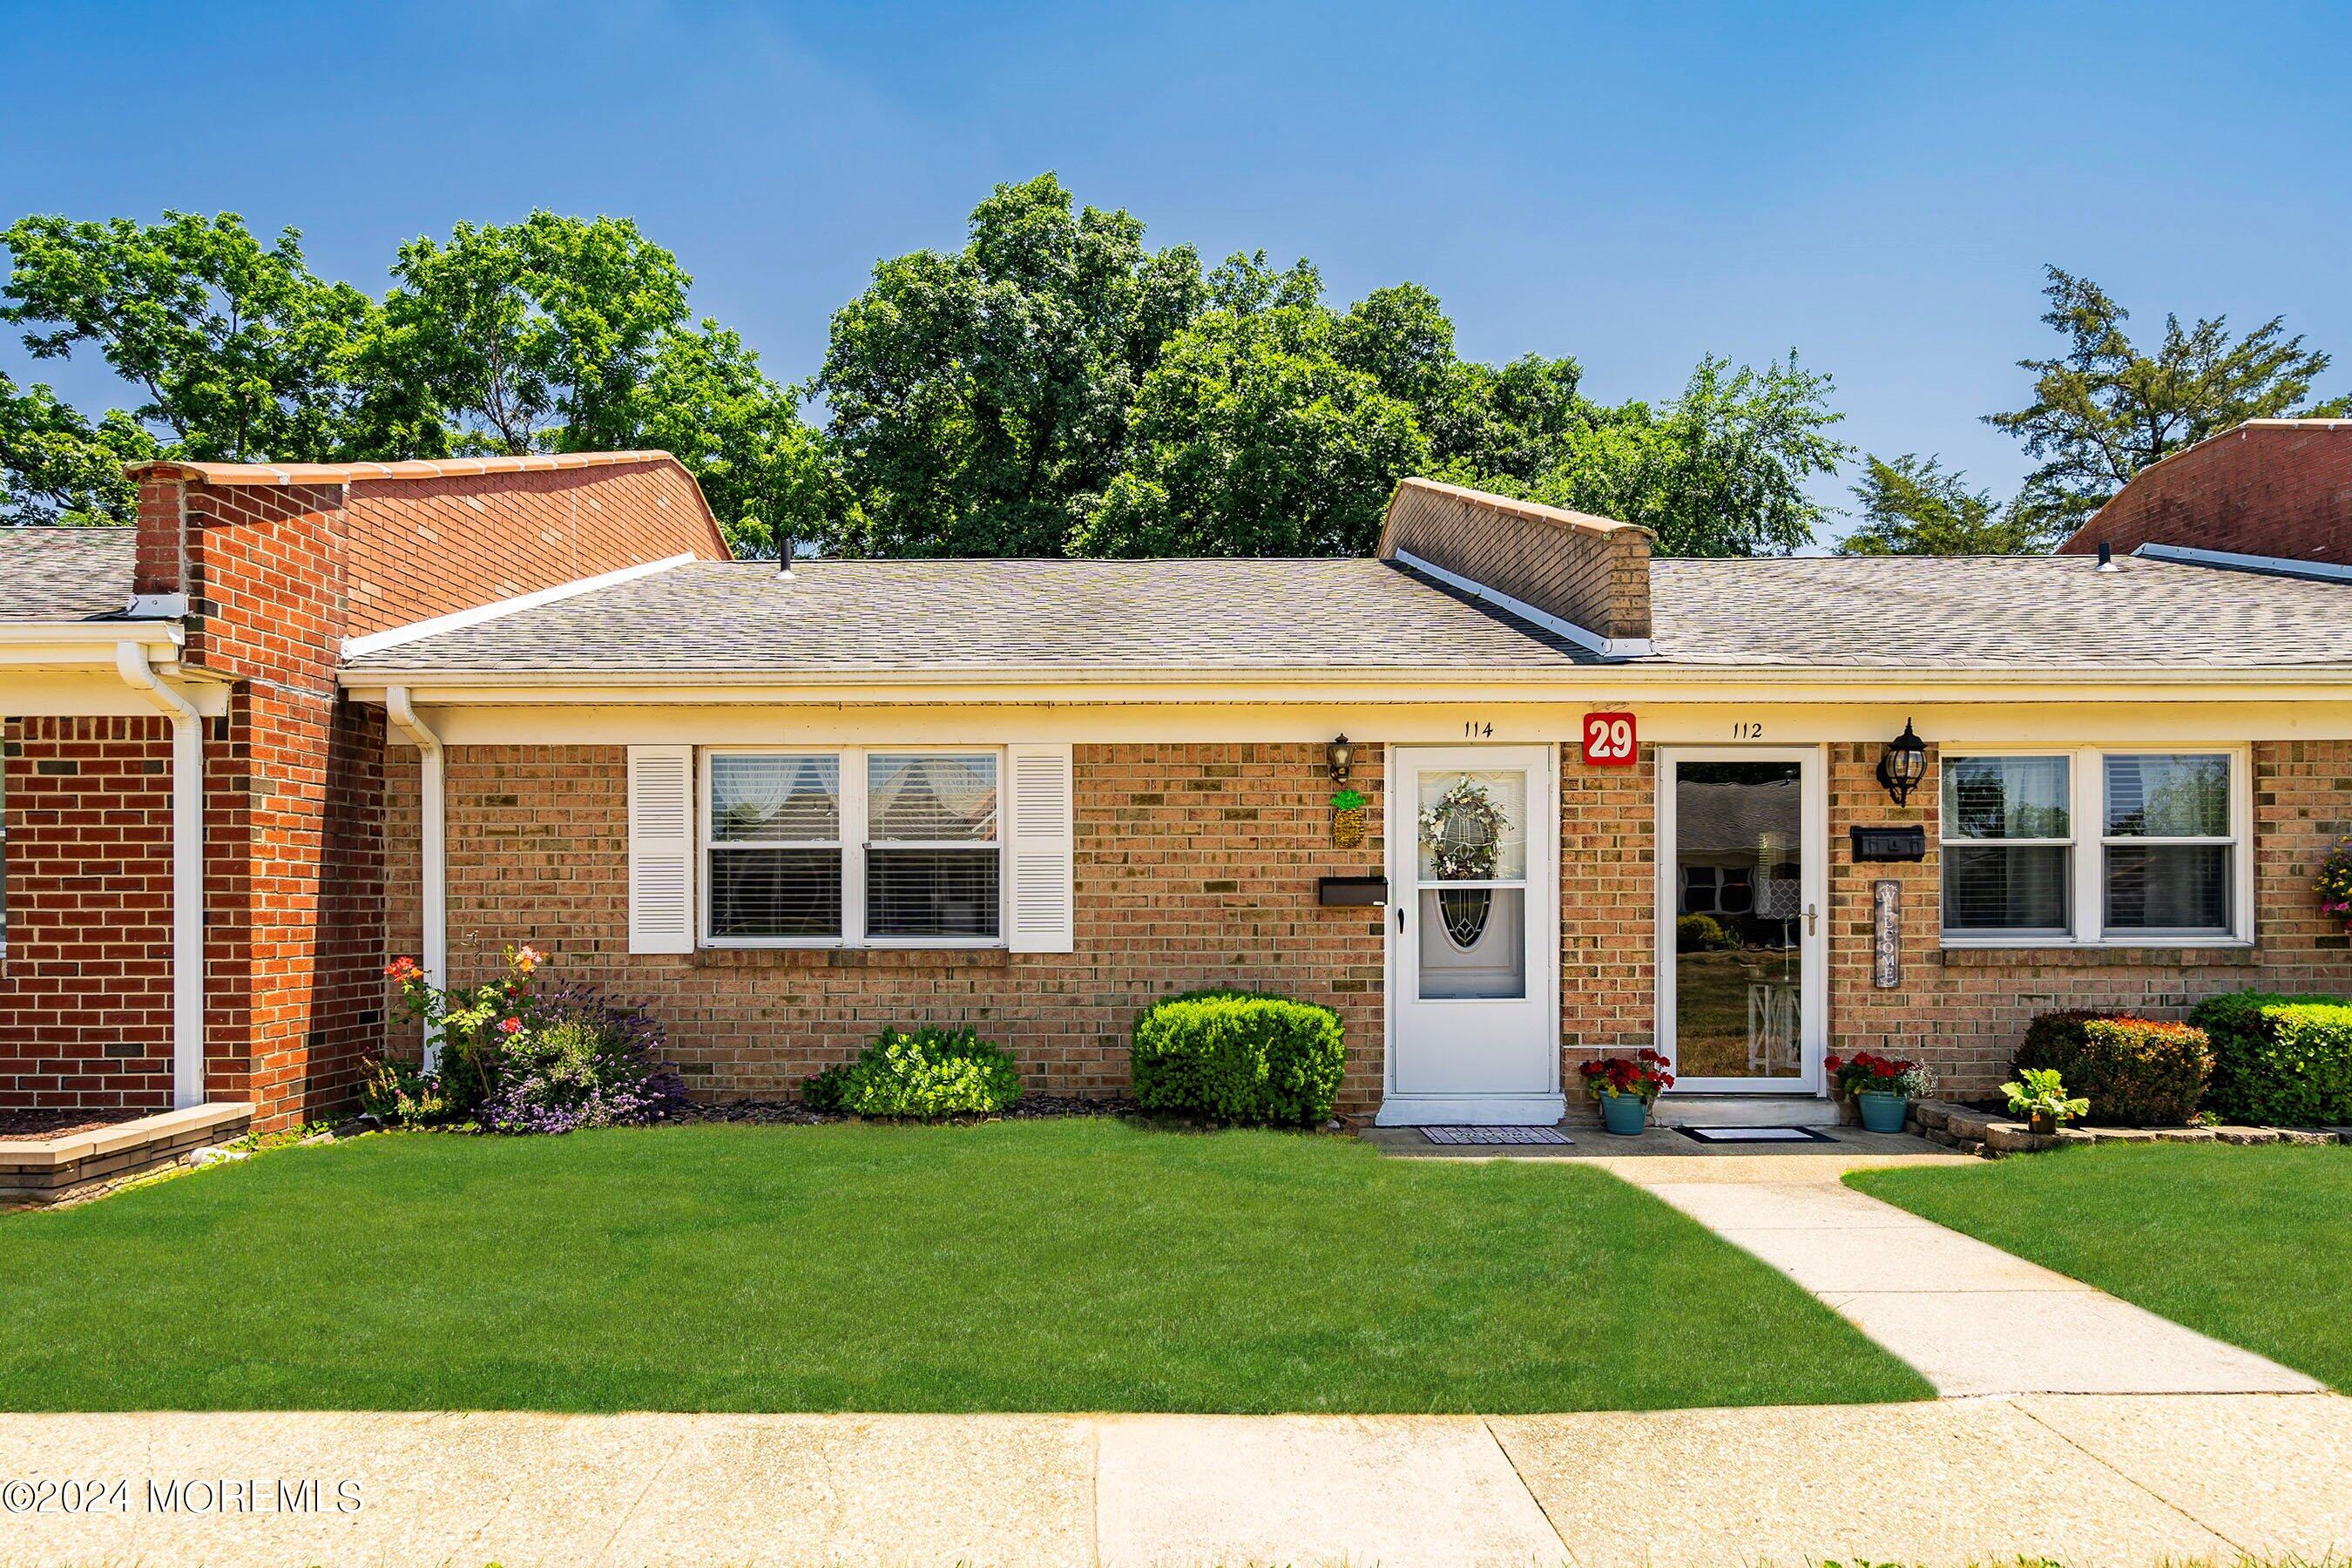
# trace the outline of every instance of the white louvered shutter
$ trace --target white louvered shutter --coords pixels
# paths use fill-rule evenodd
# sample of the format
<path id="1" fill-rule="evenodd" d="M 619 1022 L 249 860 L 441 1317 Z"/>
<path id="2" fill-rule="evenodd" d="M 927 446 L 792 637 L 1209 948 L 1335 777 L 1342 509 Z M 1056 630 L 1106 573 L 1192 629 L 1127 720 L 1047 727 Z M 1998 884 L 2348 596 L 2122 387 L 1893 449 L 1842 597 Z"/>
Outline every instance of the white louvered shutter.
<path id="1" fill-rule="evenodd" d="M 688 953 L 694 951 L 696 931 L 694 890 L 695 825 L 694 752 L 690 746 L 640 745 L 628 747 L 629 897 L 629 951 L 635 953 Z"/>
<path id="2" fill-rule="evenodd" d="M 1070 952 L 1075 946 L 1073 755 L 1070 744 L 1013 744 L 1007 747 L 1008 799 L 1006 851 L 1011 891 L 1008 946 L 1014 952 Z"/>

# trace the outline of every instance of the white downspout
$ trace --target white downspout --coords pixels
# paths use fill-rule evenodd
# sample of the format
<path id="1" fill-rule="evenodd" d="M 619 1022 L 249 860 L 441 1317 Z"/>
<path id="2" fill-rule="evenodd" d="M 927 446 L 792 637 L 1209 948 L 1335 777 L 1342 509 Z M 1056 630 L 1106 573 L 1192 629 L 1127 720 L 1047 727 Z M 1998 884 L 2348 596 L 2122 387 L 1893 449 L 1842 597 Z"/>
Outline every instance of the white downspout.
<path id="1" fill-rule="evenodd" d="M 420 750 L 422 881 L 422 952 L 418 957 L 427 983 L 438 988 L 446 984 L 446 868 L 444 752 L 439 739 L 415 713 L 407 687 L 392 687 L 386 693 L 387 714 L 415 742 Z M 435 1043 L 427 1038 L 423 1064 L 427 1071 L 436 1065 Z"/>
<path id="2" fill-rule="evenodd" d="M 205 1102 L 204 768 L 202 716 L 183 694 L 156 679 L 142 644 L 124 642 L 117 644 L 117 668 L 127 683 L 145 693 L 173 725 L 173 1100 L 175 1110 L 197 1106 Z"/>

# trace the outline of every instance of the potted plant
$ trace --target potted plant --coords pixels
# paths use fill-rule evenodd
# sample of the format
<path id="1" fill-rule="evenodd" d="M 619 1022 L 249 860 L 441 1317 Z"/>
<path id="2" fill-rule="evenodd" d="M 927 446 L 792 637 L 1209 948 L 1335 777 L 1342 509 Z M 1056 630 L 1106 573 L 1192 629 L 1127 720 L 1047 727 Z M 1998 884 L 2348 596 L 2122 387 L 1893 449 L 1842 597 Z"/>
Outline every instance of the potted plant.
<path id="1" fill-rule="evenodd" d="M 1335 846 L 1343 848 L 1356 847 L 1362 843 L 1364 837 L 1363 811 L 1368 803 L 1365 795 L 1352 788 L 1341 788 L 1331 796 L 1332 839 Z"/>
<path id="2" fill-rule="evenodd" d="M 1849 1058 L 1830 1056 L 1823 1064 L 1832 1075 L 1840 1091 L 1855 1099 L 1864 1129 L 1875 1132 L 1901 1132 L 1905 1126 L 1909 1100 L 1927 1094 L 1930 1081 L 1927 1069 L 1917 1062 L 1859 1051 Z"/>
<path id="3" fill-rule="evenodd" d="M 1606 1131 L 1613 1134 L 1630 1136 L 1643 1131 L 1652 1100 L 1675 1082 L 1664 1056 L 1645 1047 L 1632 1057 L 1607 1058 L 1580 1064 L 1579 1070 L 1588 1095 L 1599 1103 Z"/>
<path id="4" fill-rule="evenodd" d="M 2030 1131 L 2036 1136 L 2054 1136 L 2066 1121 L 2084 1115 L 2090 1107 L 2087 1099 L 2066 1097 L 2058 1068 L 2021 1068 L 2019 1080 L 2001 1085 L 2011 1113 L 2027 1121 Z"/>

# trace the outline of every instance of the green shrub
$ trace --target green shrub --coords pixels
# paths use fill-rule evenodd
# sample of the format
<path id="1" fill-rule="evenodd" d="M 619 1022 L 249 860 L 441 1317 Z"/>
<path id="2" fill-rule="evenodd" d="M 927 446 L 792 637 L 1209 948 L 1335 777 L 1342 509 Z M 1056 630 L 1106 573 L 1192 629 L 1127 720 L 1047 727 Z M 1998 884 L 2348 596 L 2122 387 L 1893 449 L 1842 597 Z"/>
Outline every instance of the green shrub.
<path id="1" fill-rule="evenodd" d="M 2110 1125 L 2177 1125 L 2193 1118 L 2211 1068 L 2211 1055 L 2204 1030 L 2189 1025 L 2063 1010 L 2036 1016 L 2012 1062 L 2018 1070 L 2056 1070 L 2071 1093 L 2088 1100 L 2087 1122 Z"/>
<path id="2" fill-rule="evenodd" d="M 1714 917 L 1701 912 L 1678 916 L 1675 924 L 1677 952 L 1710 952 L 1727 950 L 1738 946 L 1738 940 Z"/>
<path id="3" fill-rule="evenodd" d="M 1018 1069 L 1008 1053 L 969 1030 L 947 1031 L 926 1027 L 911 1034 L 888 1029 L 853 1063 L 831 1067 L 803 1081 L 803 1100 L 813 1110 L 845 1111 L 866 1117 L 922 1119 L 1000 1112 L 1021 1096 Z"/>
<path id="4" fill-rule="evenodd" d="M 2189 1017 L 2210 1036 L 2215 1062 L 2208 1106 L 2225 1119 L 2273 1125 L 2322 1125 L 2352 1122 L 2352 1003 L 2338 997 L 2284 995 L 2249 991 L 2211 997 L 2193 1009 Z"/>
<path id="5" fill-rule="evenodd" d="M 1338 1016 L 1328 1008 L 1276 996 L 1242 992 L 1204 992 L 1165 1000 L 1144 1011 L 1134 1026 L 1131 1070 L 1136 1099 L 1148 1110 L 1246 1124 L 1307 1126 L 1328 1119 L 1342 1078 L 1345 1032 Z"/>

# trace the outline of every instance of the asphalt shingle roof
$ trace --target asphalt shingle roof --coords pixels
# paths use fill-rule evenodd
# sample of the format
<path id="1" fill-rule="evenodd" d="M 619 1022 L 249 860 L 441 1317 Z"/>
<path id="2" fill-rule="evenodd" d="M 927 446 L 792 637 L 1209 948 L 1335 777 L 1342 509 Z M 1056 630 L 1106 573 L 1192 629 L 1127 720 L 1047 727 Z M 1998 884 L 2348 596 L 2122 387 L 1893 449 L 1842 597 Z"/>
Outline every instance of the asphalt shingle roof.
<path id="1" fill-rule="evenodd" d="M 110 527 L 29 527 L 0 530 L 0 622 L 75 621 L 121 616 L 129 604 L 135 573 L 135 529 Z"/>
<path id="2" fill-rule="evenodd" d="M 354 669 L 509 670 L 625 674 L 845 674 L 1021 668 L 1243 671 L 1256 669 L 1560 671 L 1599 661 L 1578 646 L 1404 567 L 1373 560 L 835 561 L 803 563 L 787 582 L 767 563 L 698 563 L 361 656 Z M 1828 557 L 1653 562 L 1654 654 L 1641 665 L 1888 670 L 2352 667 L 2352 585 L 2125 558 L 2105 574 L 2089 556 L 1924 559 Z"/>
<path id="3" fill-rule="evenodd" d="M 2104 574 L 2093 556 L 1955 557 L 1795 557 L 1756 560 L 1656 560 L 1651 564 L 1655 658 L 1675 665 L 1904 669 L 1969 669 L 2115 668 L 2249 668 L 2352 665 L 2352 585 L 2122 556 Z"/>
<path id="4" fill-rule="evenodd" d="M 1594 658 L 1559 638 L 1389 563 L 1370 560 L 913 561 L 803 562 L 785 582 L 772 563 L 696 563 L 360 657 L 352 668 L 547 669 L 555 671 L 861 672 L 1081 668 L 1184 669 L 1558 668 Z"/>

